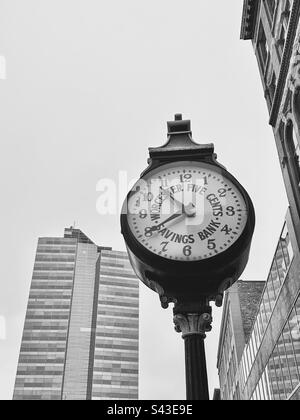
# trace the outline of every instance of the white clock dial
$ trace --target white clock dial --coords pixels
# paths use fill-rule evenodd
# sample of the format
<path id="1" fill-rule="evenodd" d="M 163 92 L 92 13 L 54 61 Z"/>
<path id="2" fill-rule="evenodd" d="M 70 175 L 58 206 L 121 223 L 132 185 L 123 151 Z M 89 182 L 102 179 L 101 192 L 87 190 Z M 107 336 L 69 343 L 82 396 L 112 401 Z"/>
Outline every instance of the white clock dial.
<path id="1" fill-rule="evenodd" d="M 128 210 L 127 214 L 129 226 L 136 239 L 146 248 L 153 253 L 165 258 L 173 260 L 190 261 L 210 258 L 225 251 L 239 238 L 245 227 L 248 215 L 244 198 L 234 184 L 211 166 L 203 163 L 189 162 L 179 162 L 162 166 L 156 171 L 137 183 L 133 189 L 128 202 Z"/>

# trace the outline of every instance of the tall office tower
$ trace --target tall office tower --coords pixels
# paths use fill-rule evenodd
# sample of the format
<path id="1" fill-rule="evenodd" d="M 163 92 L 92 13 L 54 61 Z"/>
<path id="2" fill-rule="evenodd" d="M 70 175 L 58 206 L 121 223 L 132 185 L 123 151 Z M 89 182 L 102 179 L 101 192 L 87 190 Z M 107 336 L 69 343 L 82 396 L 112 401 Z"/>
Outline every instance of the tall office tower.
<path id="1" fill-rule="evenodd" d="M 78 229 L 65 229 L 64 238 L 40 238 L 38 243 L 27 311 L 14 390 L 14 400 L 43 400 L 138 399 L 138 361 L 139 283 L 131 267 L 126 253 L 95 245 L 88 237 Z"/>
<path id="2" fill-rule="evenodd" d="M 259 300 L 250 298 L 240 302 L 240 307 L 250 315 L 246 318 L 236 310 L 235 298 L 235 290 L 231 288 L 225 301 L 222 330 L 226 331 L 220 338 L 218 365 L 221 388 L 222 399 L 263 400 L 300 400 L 300 295 L 298 291 L 299 283 L 299 263 L 295 257 L 294 250 L 296 239 L 292 228 L 289 232 L 292 222 L 289 212 L 279 239 L 269 273 Z M 247 333 L 244 341 L 240 326 L 245 324 L 247 318 Z M 232 353 L 236 354 L 234 367 L 230 370 L 230 358 Z"/>
<path id="3" fill-rule="evenodd" d="M 225 400 L 233 399 L 234 400 L 239 400 L 241 395 L 241 385 L 240 383 L 238 369 L 245 346 L 249 339 L 252 326 L 265 282 L 261 281 L 237 281 L 225 294 L 222 319 L 217 360 L 217 365 L 220 382 L 220 399 Z"/>

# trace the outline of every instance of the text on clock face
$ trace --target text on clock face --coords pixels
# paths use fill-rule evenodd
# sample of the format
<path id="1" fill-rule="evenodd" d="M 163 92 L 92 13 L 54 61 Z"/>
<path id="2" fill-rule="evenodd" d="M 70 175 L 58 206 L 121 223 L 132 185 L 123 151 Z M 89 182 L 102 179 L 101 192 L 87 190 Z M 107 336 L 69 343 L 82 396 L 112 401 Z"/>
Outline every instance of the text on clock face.
<path id="1" fill-rule="evenodd" d="M 145 247 L 152 252 L 166 258 L 178 260 L 198 260 L 211 257 L 228 249 L 240 236 L 245 226 L 247 219 L 246 204 L 240 192 L 232 182 L 212 169 L 200 167 L 196 165 L 180 166 L 164 169 L 137 185 L 130 197 L 128 204 L 128 217 L 129 225 L 136 239 Z"/>

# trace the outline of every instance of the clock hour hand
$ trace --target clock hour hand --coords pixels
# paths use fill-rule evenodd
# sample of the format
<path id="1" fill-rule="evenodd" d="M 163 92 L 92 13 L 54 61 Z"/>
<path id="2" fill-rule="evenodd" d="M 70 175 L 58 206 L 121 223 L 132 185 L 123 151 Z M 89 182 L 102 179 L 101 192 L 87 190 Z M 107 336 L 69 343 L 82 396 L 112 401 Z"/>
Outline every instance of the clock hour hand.
<path id="1" fill-rule="evenodd" d="M 194 217 L 196 214 L 196 210 L 195 205 L 194 203 L 190 203 L 187 205 L 186 205 L 175 198 L 173 194 L 168 190 L 162 188 L 162 191 L 175 203 L 181 207 L 182 214 L 183 213 L 184 213 L 189 217 Z"/>
<path id="2" fill-rule="evenodd" d="M 161 187 L 162 192 L 168 196 L 172 201 L 181 207 L 182 212 L 185 212 L 185 208 L 184 204 L 174 197 L 174 195 L 168 190 Z"/>

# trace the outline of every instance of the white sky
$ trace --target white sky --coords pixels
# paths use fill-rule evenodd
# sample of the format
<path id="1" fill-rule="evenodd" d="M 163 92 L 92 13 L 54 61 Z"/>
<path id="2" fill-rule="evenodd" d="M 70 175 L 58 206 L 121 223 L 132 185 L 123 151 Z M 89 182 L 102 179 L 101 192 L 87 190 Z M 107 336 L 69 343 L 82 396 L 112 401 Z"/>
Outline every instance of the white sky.
<path id="1" fill-rule="evenodd" d="M 1 159 L 0 172 L 2 236 L 0 244 L 0 319 L 6 321 L 6 340 L 0 333 L 0 399 L 11 399 L 20 343 L 38 236 L 62 236 L 64 228 L 74 223 L 98 244 L 124 250 L 119 224 L 119 216 L 100 216 L 96 211 L 96 185 L 99 179 L 106 177 L 118 180 L 119 170 L 127 171 L 129 179 L 137 177 L 145 167 L 149 146 L 159 146 L 166 141 L 166 121 L 172 119 L 175 113 L 183 113 L 184 117 L 192 120 L 193 138 L 200 143 L 213 142 L 220 162 L 240 180 L 252 198 L 256 209 L 257 221 L 250 262 L 242 278 L 249 280 L 266 279 L 287 207 L 286 199 L 272 131 L 268 124 L 267 110 L 251 43 L 238 40 L 243 0 L 186 0 L 143 1 L 133 0 L 1 0 L 0 29 L 0 54 L 6 58 L 7 80 L 0 80 L 0 121 Z M 161 309 L 156 295 L 141 284 L 140 399 L 185 399 L 183 340 L 173 331 L 172 310 Z M 210 389 L 217 387 L 216 357 L 221 310 L 214 310 L 214 326 L 206 341 Z"/>

